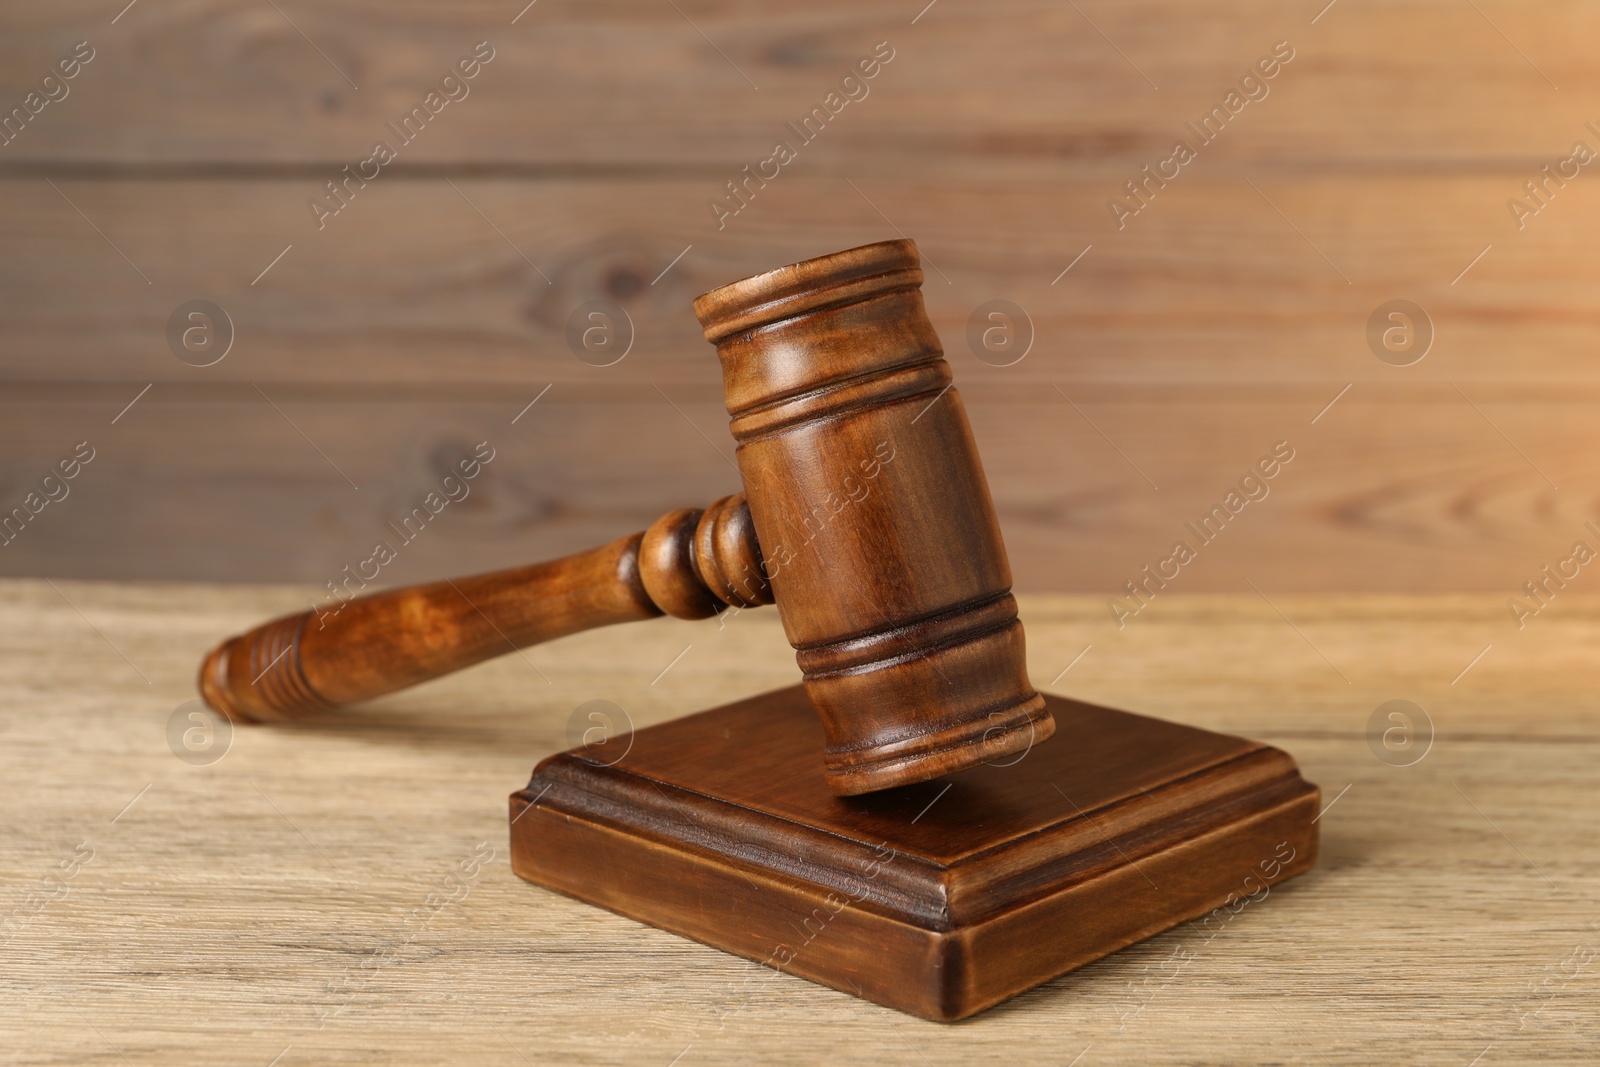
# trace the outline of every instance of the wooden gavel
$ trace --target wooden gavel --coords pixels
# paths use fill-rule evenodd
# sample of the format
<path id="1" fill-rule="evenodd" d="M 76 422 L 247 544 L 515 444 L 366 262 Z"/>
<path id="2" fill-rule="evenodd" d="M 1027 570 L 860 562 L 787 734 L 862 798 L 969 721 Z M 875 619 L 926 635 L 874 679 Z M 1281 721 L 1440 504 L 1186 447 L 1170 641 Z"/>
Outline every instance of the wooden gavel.
<path id="1" fill-rule="evenodd" d="M 780 268 L 705 293 L 693 304 L 707 339 L 717 347 L 745 491 L 698 510 L 670 511 L 644 530 L 585 553 L 542 564 L 355 598 L 328 619 L 309 612 L 279 618 L 215 648 L 201 665 L 200 689 L 208 705 L 242 723 L 293 719 L 394 691 L 532 644 L 595 627 L 667 614 L 690 620 L 774 601 L 825 729 L 824 773 L 833 792 L 847 796 L 917 782 L 1024 751 L 1053 733 L 1054 722 L 1026 676 L 1024 640 L 1001 536 L 967 417 L 921 297 L 922 270 L 913 241 L 877 243 Z"/>

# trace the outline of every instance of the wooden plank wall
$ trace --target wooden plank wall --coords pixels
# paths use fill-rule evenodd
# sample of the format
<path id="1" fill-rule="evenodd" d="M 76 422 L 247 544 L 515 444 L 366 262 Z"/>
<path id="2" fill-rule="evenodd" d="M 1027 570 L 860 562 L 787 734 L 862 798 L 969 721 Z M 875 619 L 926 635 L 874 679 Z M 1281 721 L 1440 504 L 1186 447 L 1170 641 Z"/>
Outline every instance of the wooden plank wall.
<path id="1" fill-rule="evenodd" d="M 1582 0 L 1229 0 L 1099 0 L 593 3 L 162 0 L 65 1 L 0 10 L 0 105 L 10 114 L 81 41 L 94 55 L 0 146 L 0 505 L 9 511 L 80 441 L 95 449 L 93 461 L 0 552 L 0 574 L 322 582 L 357 560 L 479 440 L 497 453 L 471 494 L 407 549 L 391 580 L 413 581 L 570 552 L 737 488 L 715 360 L 693 323 L 689 301 L 705 288 L 789 261 L 903 233 L 917 238 L 929 262 L 926 298 L 968 402 L 1022 589 L 1111 592 L 1157 559 L 1280 440 L 1296 457 L 1178 580 L 1189 591 L 1515 591 L 1580 537 L 1596 510 L 1600 181 L 1580 166 L 1519 221 L 1507 204 L 1582 141 L 1600 150 L 1600 70 L 1593 57 L 1600 10 Z M 629 356 L 609 368 L 580 362 L 564 340 L 572 309 L 596 297 L 624 305 L 636 329 Z M 175 307 L 201 297 L 225 308 L 236 335 L 226 359 L 203 369 L 176 359 L 165 336 Z M 978 359 L 965 338 L 975 308 L 998 298 L 1025 309 L 1035 336 L 1026 358 L 1003 368 Z M 1394 298 L 1425 308 L 1436 336 L 1419 363 L 1393 367 L 1368 349 L 1368 317 Z M 389 130 L 481 41 L 493 56 L 409 144 Z M 1293 52 L 1210 144 L 1188 131 L 1281 41 Z M 1119 229 L 1107 204 L 1183 137 L 1196 154 Z M 892 57 L 810 144 L 788 131 L 875 50 Z M 307 203 L 383 139 L 397 155 L 320 226 Z M 797 156 L 720 227 L 709 203 L 783 139 Z"/>

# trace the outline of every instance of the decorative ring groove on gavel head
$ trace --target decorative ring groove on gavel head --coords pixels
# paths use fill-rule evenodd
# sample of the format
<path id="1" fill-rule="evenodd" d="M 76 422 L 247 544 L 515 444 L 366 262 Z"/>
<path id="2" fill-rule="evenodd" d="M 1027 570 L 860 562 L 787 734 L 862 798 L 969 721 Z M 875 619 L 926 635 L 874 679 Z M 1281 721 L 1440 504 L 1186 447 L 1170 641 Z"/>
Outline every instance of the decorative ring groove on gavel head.
<path id="1" fill-rule="evenodd" d="M 825 766 L 829 784 L 839 794 L 854 794 L 915 782 L 1019 752 L 1052 735 L 1054 722 L 1026 676 L 1024 642 L 997 520 L 965 412 L 922 300 L 920 259 L 911 241 L 889 241 L 798 263 L 713 290 L 695 301 L 695 312 L 721 360 L 726 400 L 762 566 L 826 734 Z"/>

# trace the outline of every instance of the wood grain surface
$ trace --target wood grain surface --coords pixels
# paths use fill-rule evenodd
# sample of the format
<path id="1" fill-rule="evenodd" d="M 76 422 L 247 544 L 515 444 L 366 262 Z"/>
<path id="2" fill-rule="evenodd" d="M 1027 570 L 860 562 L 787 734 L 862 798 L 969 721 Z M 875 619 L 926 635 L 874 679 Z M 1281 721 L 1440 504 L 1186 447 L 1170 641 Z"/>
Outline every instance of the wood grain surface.
<path id="1" fill-rule="evenodd" d="M 270 404 L 252 387 L 154 389 L 112 424 L 142 386 L 82 385 L 58 393 L 8 386 L 0 429 L 13 507 L 81 440 L 98 449 L 95 460 L 0 553 L 6 571 L 177 579 L 199 571 L 220 581 L 288 575 L 319 588 L 361 559 L 482 440 L 500 450 L 460 506 L 453 505 L 382 575 L 384 584 L 434 580 L 583 551 L 639 528 L 669 509 L 710 501 L 740 488 L 719 386 L 553 387 L 539 400 L 545 382 L 516 388 L 395 387 L 369 395 L 264 386 Z M 1183 575 L 1174 591 L 1248 591 L 1247 577 L 1270 591 L 1465 589 L 1510 596 L 1570 549 L 1594 515 L 1600 460 L 1589 426 L 1600 391 L 1564 386 L 1559 397 L 1519 387 L 1444 383 L 1352 388 L 1323 414 L 1343 385 L 1095 385 L 1063 389 L 971 385 L 958 373 L 1019 588 L 1080 587 L 1109 598 L 1158 559 L 1278 441 L 1289 441 L 1297 457 Z"/>
<path id="2" fill-rule="evenodd" d="M 730 158 L 768 149 L 774 130 L 807 110 L 880 40 L 896 50 L 862 107 L 877 110 L 873 123 L 841 122 L 832 152 L 977 162 L 1123 156 L 1168 149 L 1175 116 L 1210 105 L 1279 39 L 1291 42 L 1297 55 L 1273 90 L 1294 101 L 1268 97 L 1255 134 L 1261 154 L 1371 165 L 1508 162 L 1566 147 L 1571 134 L 1553 101 L 1558 91 L 1578 110 L 1600 85 L 1587 42 L 1598 16 L 1584 0 L 1482 0 L 1477 7 L 1430 0 L 1383 4 L 1345 1 L 1319 17 L 1325 4 L 1238 0 L 1202 12 L 1179 0 L 1087 0 L 1075 6 L 1016 0 L 987 4 L 824 1 L 803 7 L 698 0 L 674 6 L 475 0 L 439 7 L 365 0 L 280 4 L 280 12 L 241 0 L 216 0 L 118 13 L 88 0 L 8 13 L 0 59 L 10 96 L 18 97 L 77 41 L 88 39 L 97 52 L 72 96 L 17 141 L 28 160 L 192 166 L 343 161 L 418 100 L 479 40 L 491 41 L 496 56 L 414 149 L 419 162 L 542 165 L 725 167 Z"/>
<path id="3" fill-rule="evenodd" d="M 748 612 L 727 623 L 658 620 L 542 645 L 511 657 L 308 727 L 241 730 L 218 762 L 187 766 L 168 748 L 168 722 L 193 694 L 192 664 L 217 637 L 302 603 L 314 590 L 12 581 L 0 586 L 0 675 L 9 698 L 0 726 L 7 797 L 0 882 L 6 935 L 0 1046 L 23 1063 L 457 1063 L 882 1063 L 1169 1063 L 1591 1063 L 1600 985 L 1600 839 L 1591 813 L 1599 728 L 1592 681 L 1600 602 L 1566 591 L 1518 632 L 1494 595 L 1438 598 L 1169 597 L 1117 632 L 1097 598 L 1022 597 L 1033 679 L 1041 689 L 1262 740 L 1288 750 L 1325 795 L 1318 868 L 1234 917 L 1213 940 L 1183 929 L 1125 951 L 954 1028 L 919 1022 L 528 886 L 507 869 L 505 800 L 541 758 L 568 746 L 568 719 L 586 700 L 613 700 L 640 727 L 799 680 L 776 617 Z M 1414 766 L 1388 766 L 1368 743 L 1373 712 L 1396 698 L 1415 702 L 1433 723 L 1434 743 Z"/>
<path id="4" fill-rule="evenodd" d="M 957 1021 L 1139 941 L 1209 915 L 1214 926 L 1245 896 L 1260 893 L 1315 866 L 1321 796 L 1286 753 L 1257 742 L 1045 694 L 1049 715 L 1067 725 L 1068 746 L 1047 743 L 916 785 L 842 799 L 830 792 L 816 751 L 822 738 L 806 689 L 794 685 L 641 730 L 599 727 L 582 747 L 543 760 L 509 804 L 512 872 L 539 885 L 851 995 L 935 1021 Z"/>
<path id="5" fill-rule="evenodd" d="M 108 478 L 3 556 L 7 574 L 321 582 L 405 498 L 428 489 L 428 456 L 550 394 L 517 425 L 545 436 L 472 534 L 472 549 L 505 566 L 582 549 L 738 487 L 718 479 L 730 443 L 714 404 L 716 365 L 689 312 L 699 291 L 781 263 L 905 233 L 930 260 L 928 307 L 972 410 L 1021 585 L 1109 593 L 1142 565 L 1133 541 L 1161 540 L 1257 455 L 1352 386 L 1316 427 L 1342 436 L 1269 539 L 1279 550 L 1251 553 L 1262 580 L 1285 591 L 1442 591 L 1518 585 L 1594 513 L 1593 440 L 1597 200 L 1584 168 L 1560 186 L 1540 175 L 1595 134 L 1594 8 L 1578 0 L 1179 4 L 1174 0 L 1078 3 L 761 5 L 459 4 L 136 4 L 118 13 L 77 1 L 0 12 L 0 107 L 14 107 L 82 40 L 96 55 L 0 152 L 0 506 L 10 507 L 62 453 L 151 387 L 114 429 L 133 441 L 104 453 Z M 481 39 L 496 53 L 453 102 L 320 229 L 307 205 Z M 1107 207 L 1281 40 L 1295 57 L 1120 230 Z M 708 206 L 882 40 L 895 57 L 722 228 Z M 601 297 L 627 309 L 637 340 L 627 359 L 603 369 L 573 358 L 564 335 L 574 309 Z M 237 334 L 227 358 L 204 369 L 174 359 L 164 332 L 175 307 L 197 297 L 220 303 Z M 1367 320 L 1381 304 L 1403 297 L 1425 309 L 1436 338 L 1420 363 L 1391 367 L 1368 350 Z M 973 313 L 1000 298 L 1026 312 L 1035 344 L 1014 366 L 989 366 L 966 340 Z M 417 581 L 478 569 L 458 551 L 417 562 Z M 635 420 L 683 420 L 670 402 L 696 415 L 680 439 L 653 441 Z M 1240 591 L 1237 568 L 1196 569 L 1196 589 Z M 1544 179 L 1544 207 L 1518 222 L 1506 205 Z M 307 439 L 364 486 L 385 485 L 385 501 L 352 492 Z"/>

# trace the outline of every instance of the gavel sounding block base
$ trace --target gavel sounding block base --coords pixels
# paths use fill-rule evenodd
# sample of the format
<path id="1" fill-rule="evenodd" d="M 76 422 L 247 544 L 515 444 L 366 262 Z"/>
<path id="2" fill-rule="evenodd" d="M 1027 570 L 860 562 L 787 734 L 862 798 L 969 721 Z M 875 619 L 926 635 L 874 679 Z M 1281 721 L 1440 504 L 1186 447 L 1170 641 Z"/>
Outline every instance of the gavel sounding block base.
<path id="1" fill-rule="evenodd" d="M 1058 725 L 1055 737 L 1026 752 L 943 779 L 862 796 L 837 798 L 823 782 L 823 730 L 802 688 L 780 690 L 548 758 L 536 768 L 529 786 L 510 797 L 513 870 L 529 881 L 775 968 L 930 1020 L 958 1020 L 1068 971 L 1307 870 L 1316 858 L 1319 790 L 1301 777 L 1290 755 L 1263 744 L 1052 696 L 1046 698 Z"/>

